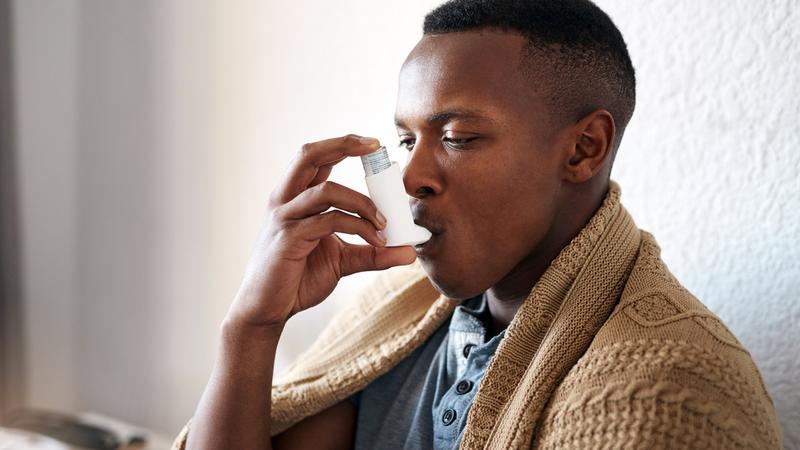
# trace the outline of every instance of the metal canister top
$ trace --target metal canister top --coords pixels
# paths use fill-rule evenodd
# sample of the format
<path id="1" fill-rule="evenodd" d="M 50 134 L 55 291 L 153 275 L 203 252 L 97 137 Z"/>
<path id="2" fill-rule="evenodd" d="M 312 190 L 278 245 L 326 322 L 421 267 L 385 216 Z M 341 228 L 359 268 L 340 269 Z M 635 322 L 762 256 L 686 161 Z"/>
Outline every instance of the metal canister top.
<path id="1" fill-rule="evenodd" d="M 361 160 L 366 176 L 369 176 L 377 174 L 391 167 L 391 162 L 389 158 L 388 151 L 385 146 L 380 146 L 375 152 L 361 156 Z"/>

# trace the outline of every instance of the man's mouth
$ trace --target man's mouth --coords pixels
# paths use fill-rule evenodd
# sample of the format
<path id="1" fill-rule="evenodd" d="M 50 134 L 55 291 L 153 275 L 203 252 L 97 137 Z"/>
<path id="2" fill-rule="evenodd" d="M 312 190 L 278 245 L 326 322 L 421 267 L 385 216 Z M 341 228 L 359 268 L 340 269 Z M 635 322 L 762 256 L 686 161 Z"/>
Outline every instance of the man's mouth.
<path id="1" fill-rule="evenodd" d="M 424 217 L 414 218 L 414 223 L 419 226 L 424 227 L 434 235 L 440 234 L 444 231 L 442 227 Z"/>
<path id="2" fill-rule="evenodd" d="M 415 249 L 419 257 L 428 257 L 432 255 L 439 246 L 442 238 L 442 233 L 434 233 L 430 239 L 423 243 L 415 245 Z"/>
<path id="3" fill-rule="evenodd" d="M 441 245 L 442 235 L 445 231 L 444 227 L 441 222 L 435 216 L 431 215 L 425 204 L 417 202 L 411 205 L 412 213 L 414 217 L 414 223 L 419 226 L 423 227 L 432 233 L 432 237 L 427 241 L 414 247 L 419 257 L 426 257 L 432 255 L 437 248 Z"/>

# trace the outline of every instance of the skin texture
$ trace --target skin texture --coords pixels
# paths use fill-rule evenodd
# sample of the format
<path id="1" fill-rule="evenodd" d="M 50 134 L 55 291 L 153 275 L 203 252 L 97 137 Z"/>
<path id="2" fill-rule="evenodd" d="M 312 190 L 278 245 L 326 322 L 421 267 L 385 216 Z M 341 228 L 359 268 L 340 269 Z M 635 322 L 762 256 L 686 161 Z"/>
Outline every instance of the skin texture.
<path id="1" fill-rule="evenodd" d="M 400 141 L 409 151 L 403 179 L 416 219 L 443 229 L 434 252 L 419 259 L 437 290 L 453 298 L 466 299 L 488 290 L 488 304 L 493 320 L 492 335 L 506 327 L 538 279 L 557 255 L 582 228 L 601 203 L 607 188 L 614 124 L 610 114 L 602 109 L 568 124 L 556 123 L 535 86 L 517 70 L 525 39 L 512 33 L 483 30 L 479 32 L 450 33 L 424 36 L 405 61 L 400 74 L 396 119 Z M 452 110 L 478 110 L 484 119 L 447 118 L 428 123 L 429 116 Z"/>
<path id="2" fill-rule="evenodd" d="M 439 233 L 431 252 L 417 256 L 436 288 L 451 298 L 465 299 L 487 290 L 492 321 L 491 335 L 507 326 L 537 280 L 557 254 L 577 234 L 600 205 L 607 189 L 615 130 L 613 118 L 606 110 L 598 110 L 568 123 L 556 123 L 533 83 L 516 70 L 525 40 L 514 32 L 483 31 L 424 36 L 412 51 L 401 69 L 396 116 L 399 136 L 410 152 L 402 177 L 416 221 Z M 238 292 L 221 327 L 221 344 L 215 367 L 194 416 L 186 448 L 321 449 L 352 448 L 357 412 L 347 400 L 303 421 L 270 440 L 270 395 L 276 347 L 287 319 L 321 302 L 331 293 L 342 276 L 368 270 L 380 270 L 413 262 L 416 250 L 409 246 L 389 248 L 380 243 L 377 231 L 385 227 L 369 197 L 326 180 L 334 165 L 348 157 L 356 157 L 376 150 L 378 142 L 361 142 L 355 134 L 304 145 L 270 197 L 261 231 Z M 370 244 L 358 246 L 343 242 L 333 232 L 358 234 Z M 481 111 L 485 118 L 468 120 L 443 113 L 455 110 Z M 326 211 L 332 206 L 353 213 Z"/>

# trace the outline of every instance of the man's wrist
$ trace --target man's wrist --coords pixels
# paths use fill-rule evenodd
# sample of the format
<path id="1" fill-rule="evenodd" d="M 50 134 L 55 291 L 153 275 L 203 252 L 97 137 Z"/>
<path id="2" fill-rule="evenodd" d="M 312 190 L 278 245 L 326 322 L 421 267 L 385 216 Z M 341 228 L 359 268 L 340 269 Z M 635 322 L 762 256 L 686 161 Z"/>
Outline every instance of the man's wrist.
<path id="1" fill-rule="evenodd" d="M 279 329 L 255 327 L 251 325 L 235 323 L 225 320 L 222 325 L 220 354 L 216 367 L 220 374 L 226 374 L 225 377 L 232 376 L 240 381 L 253 380 L 262 383 L 271 379 L 280 333 Z"/>
<path id="2" fill-rule="evenodd" d="M 243 343 L 247 345 L 277 345 L 284 328 L 285 324 L 267 325 L 256 325 L 242 320 L 226 317 L 221 324 L 221 335 L 223 343 L 234 344 Z"/>

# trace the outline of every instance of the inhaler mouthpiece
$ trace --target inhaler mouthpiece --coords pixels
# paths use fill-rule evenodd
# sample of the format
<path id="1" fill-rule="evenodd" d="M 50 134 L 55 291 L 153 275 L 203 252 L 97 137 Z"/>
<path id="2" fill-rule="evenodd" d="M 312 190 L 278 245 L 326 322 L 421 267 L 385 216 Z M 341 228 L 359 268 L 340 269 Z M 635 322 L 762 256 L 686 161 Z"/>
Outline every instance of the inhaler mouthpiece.
<path id="1" fill-rule="evenodd" d="M 412 216 L 398 163 L 390 160 L 386 146 L 382 146 L 374 152 L 360 157 L 364 168 L 369 195 L 381 213 L 388 220 L 385 228 L 379 231 L 386 239 L 386 246 L 416 245 L 425 242 L 431 238 L 431 232 L 425 228 L 415 224 Z"/>

